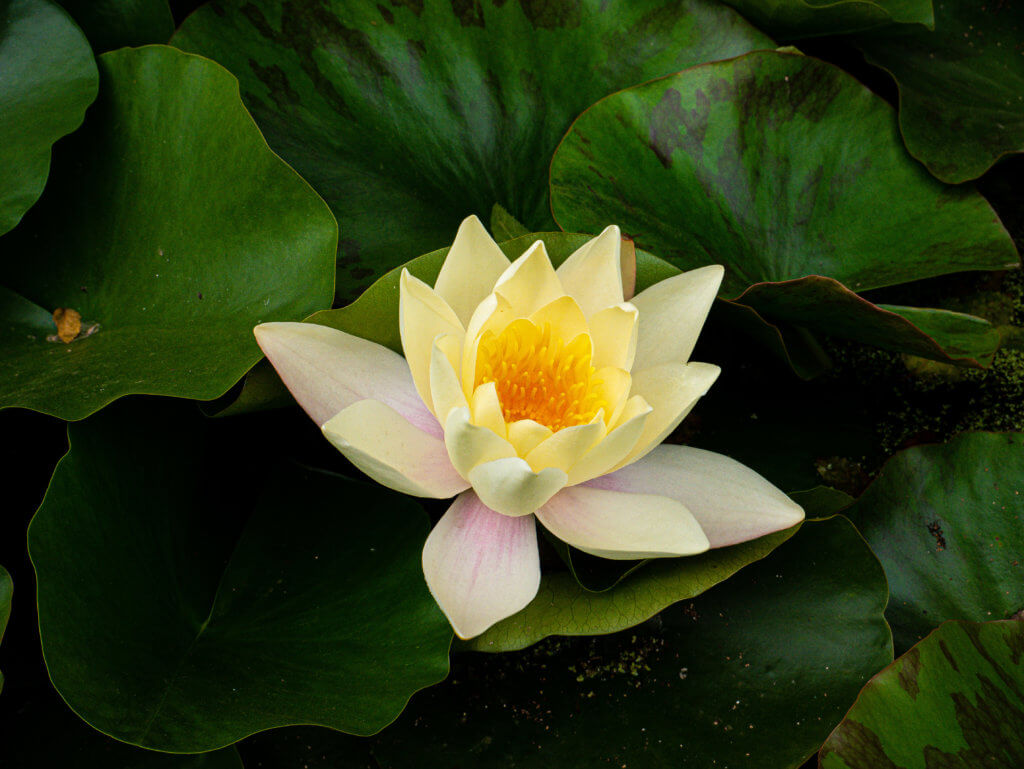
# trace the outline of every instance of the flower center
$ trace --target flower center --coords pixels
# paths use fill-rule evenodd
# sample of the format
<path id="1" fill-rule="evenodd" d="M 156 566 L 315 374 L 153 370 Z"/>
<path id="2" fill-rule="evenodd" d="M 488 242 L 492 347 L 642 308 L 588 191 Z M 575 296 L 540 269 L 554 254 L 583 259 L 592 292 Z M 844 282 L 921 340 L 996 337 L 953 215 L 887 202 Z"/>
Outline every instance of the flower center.
<path id="1" fill-rule="evenodd" d="M 516 319 L 499 334 L 488 331 L 481 338 L 478 348 L 474 387 L 494 381 L 505 421 L 509 423 L 524 419 L 531 419 L 555 431 L 571 426 L 588 423 L 605 404 L 600 391 L 601 381 L 595 377 L 595 370 L 591 364 L 591 341 L 588 334 L 580 334 L 567 343 L 553 334 L 550 322 L 539 327 L 528 319 Z"/>

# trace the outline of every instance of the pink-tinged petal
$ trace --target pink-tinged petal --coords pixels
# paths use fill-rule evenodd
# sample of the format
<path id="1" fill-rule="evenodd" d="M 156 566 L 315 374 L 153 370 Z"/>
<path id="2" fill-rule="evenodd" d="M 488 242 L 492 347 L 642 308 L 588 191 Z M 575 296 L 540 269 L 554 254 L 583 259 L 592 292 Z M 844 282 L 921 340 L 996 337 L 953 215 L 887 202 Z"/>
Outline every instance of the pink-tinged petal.
<path id="1" fill-rule="evenodd" d="M 429 589 L 459 637 L 465 639 L 478 635 L 495 623 L 522 610 L 536 596 L 541 576 L 534 520 L 532 516 L 510 517 L 502 515 L 486 507 L 472 491 L 466 491 L 458 497 L 428 536 L 422 554 L 423 571 Z"/>
<path id="2" fill-rule="evenodd" d="M 804 510 L 776 487 L 753 470 L 726 456 L 692 447 L 663 444 L 640 460 L 613 473 L 590 481 L 588 487 L 628 492 L 658 494 L 678 500 L 688 508 L 700 524 L 714 548 L 750 540 L 795 525 L 804 519 Z"/>
<path id="3" fill-rule="evenodd" d="M 621 232 L 617 226 L 611 225 L 599 235 L 586 243 L 571 255 L 557 270 L 557 274 L 566 293 L 575 299 L 588 318 L 603 309 L 623 302 L 623 284 L 621 250 Z"/>
<path id="4" fill-rule="evenodd" d="M 476 216 L 470 216 L 462 222 L 435 284 L 435 290 L 455 312 L 463 324 L 467 326 L 475 309 L 484 298 L 489 295 L 498 279 L 511 264 Z"/>
<path id="5" fill-rule="evenodd" d="M 427 434 L 413 426 L 389 406 L 378 401 L 366 399 L 356 402 L 327 421 L 322 428 L 324 434 L 355 466 L 382 485 L 413 496 L 436 498 L 449 498 L 470 486 L 452 465 L 442 439 Z"/>
<path id="6" fill-rule="evenodd" d="M 652 409 L 645 422 L 643 430 L 633 449 L 623 461 L 623 465 L 637 460 L 663 441 L 677 427 L 716 380 L 721 371 L 719 367 L 711 364 L 692 362 L 685 364 L 673 363 L 660 365 L 634 373 L 632 393 L 643 397 Z"/>
<path id="7" fill-rule="evenodd" d="M 678 500 L 652 494 L 618 492 L 583 486 L 576 486 L 562 490 L 536 512 L 536 516 L 555 536 L 580 550 L 605 558 L 622 560 L 697 554 L 708 550 L 709 542 L 694 516 Z"/>
<path id="8" fill-rule="evenodd" d="M 724 269 L 718 265 L 711 265 L 683 273 L 655 284 L 634 297 L 631 302 L 639 311 L 638 341 L 634 368 L 641 369 L 665 363 L 682 363 L 688 361 L 724 275 Z"/>
<path id="9" fill-rule="evenodd" d="M 479 498 L 490 508 L 508 516 L 530 515 L 567 484 L 567 474 L 559 468 L 550 467 L 535 473 L 524 459 L 517 457 L 510 457 L 479 464 L 469 472 L 468 478 Z"/>
<path id="10" fill-rule="evenodd" d="M 461 322 L 452 309 L 432 288 L 403 269 L 400 280 L 399 315 L 399 327 L 403 351 L 416 388 L 423 402 L 432 406 L 433 402 L 430 389 L 430 369 L 433 344 L 438 336 L 454 336 L 461 341 L 465 333 Z"/>
<path id="11" fill-rule="evenodd" d="M 258 325 L 254 330 L 257 342 L 298 403 L 317 424 L 321 425 L 347 407 L 360 400 L 373 398 L 387 404 L 420 430 L 438 438 L 443 435 L 441 426 L 417 394 L 408 365 L 403 357 L 382 346 L 339 330 L 311 323 L 275 322 Z"/>

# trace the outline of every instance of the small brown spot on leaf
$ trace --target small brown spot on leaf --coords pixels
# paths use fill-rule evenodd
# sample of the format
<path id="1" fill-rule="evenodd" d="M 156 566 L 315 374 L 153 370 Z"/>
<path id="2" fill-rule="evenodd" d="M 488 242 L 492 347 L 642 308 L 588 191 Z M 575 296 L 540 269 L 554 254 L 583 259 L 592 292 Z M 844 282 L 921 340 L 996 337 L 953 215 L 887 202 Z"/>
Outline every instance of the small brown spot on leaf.
<path id="1" fill-rule="evenodd" d="M 945 550 L 947 545 L 943 533 L 942 529 L 938 521 L 933 521 L 926 525 L 928 530 L 936 540 L 936 550 L 941 551 Z"/>
<path id="2" fill-rule="evenodd" d="M 53 319 L 57 328 L 57 335 L 60 340 L 66 344 L 77 338 L 82 328 L 81 317 L 79 312 L 70 308 L 57 308 L 53 313 Z"/>

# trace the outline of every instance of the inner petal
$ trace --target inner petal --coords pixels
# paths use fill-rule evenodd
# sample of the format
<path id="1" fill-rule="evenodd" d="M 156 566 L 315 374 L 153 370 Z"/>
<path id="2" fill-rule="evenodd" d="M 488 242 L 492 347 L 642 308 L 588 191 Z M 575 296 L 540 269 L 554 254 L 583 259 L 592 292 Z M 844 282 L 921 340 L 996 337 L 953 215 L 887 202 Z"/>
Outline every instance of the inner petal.
<path id="1" fill-rule="evenodd" d="M 513 321 L 500 332 L 486 331 L 480 338 L 476 359 L 474 388 L 494 382 L 505 421 L 509 423 L 525 420 L 532 420 L 554 431 L 590 422 L 602 408 L 608 415 L 613 410 L 607 402 L 602 381 L 592 363 L 593 346 L 589 334 L 581 333 L 567 341 L 558 336 L 550 322 L 537 323 L 525 317 Z"/>

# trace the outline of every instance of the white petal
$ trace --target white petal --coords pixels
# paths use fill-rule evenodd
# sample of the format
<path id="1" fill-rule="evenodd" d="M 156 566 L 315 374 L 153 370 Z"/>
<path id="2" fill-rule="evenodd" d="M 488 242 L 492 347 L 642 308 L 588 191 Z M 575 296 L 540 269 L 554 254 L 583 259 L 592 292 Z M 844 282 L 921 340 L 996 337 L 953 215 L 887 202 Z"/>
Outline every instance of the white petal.
<path id="1" fill-rule="evenodd" d="M 430 533 L 425 543 L 422 556 L 423 571 L 429 589 L 458 636 L 464 639 L 479 635 L 496 622 L 520 611 L 535 597 L 540 583 L 540 566 L 533 516 L 507 517 L 488 509 L 471 490 L 460 495 Z"/>
<path id="2" fill-rule="evenodd" d="M 724 275 L 724 268 L 718 265 L 711 265 L 683 273 L 655 284 L 633 298 L 632 302 L 639 311 L 638 343 L 634 368 L 646 368 L 668 362 L 682 363 L 688 361 Z"/>
<path id="3" fill-rule="evenodd" d="M 634 448 L 621 464 L 626 464 L 635 461 L 659 444 L 675 429 L 712 385 L 720 373 L 720 367 L 711 364 L 692 362 L 687 364 L 671 363 L 663 364 L 634 373 L 632 393 L 643 397 L 652 409 L 645 422 L 643 431 Z"/>
<path id="4" fill-rule="evenodd" d="M 310 323 L 275 322 L 261 324 L 254 329 L 254 335 L 263 351 L 299 404 L 316 423 L 321 426 L 329 419 L 357 401 L 372 397 L 390 406 L 418 428 L 436 437 L 442 437 L 441 427 L 418 395 L 405 359 L 388 348 L 333 328 Z"/>
<path id="5" fill-rule="evenodd" d="M 479 497 L 490 508 L 508 516 L 528 515 L 536 510 L 564 487 L 567 481 L 567 473 L 557 468 L 547 468 L 538 473 L 534 472 L 523 458 L 512 457 L 479 464 L 470 471 L 468 479 Z"/>
<path id="6" fill-rule="evenodd" d="M 640 460 L 613 473 L 593 480 L 585 486 L 627 492 L 640 492 L 667 496 L 682 502 L 697 519 L 713 547 L 721 547 L 749 540 L 796 525 L 804 518 L 804 510 L 780 490 L 753 470 L 726 456 L 692 447 L 662 444 Z"/>
<path id="7" fill-rule="evenodd" d="M 445 424 L 444 440 L 451 462 L 461 475 L 469 480 L 469 472 L 479 464 L 516 456 L 515 449 L 509 442 L 486 427 L 473 424 L 469 408 L 457 408 L 450 411 Z"/>
<path id="8" fill-rule="evenodd" d="M 389 406 L 378 401 L 366 399 L 356 402 L 326 422 L 322 429 L 326 437 L 357 467 L 373 479 L 388 487 L 410 495 L 435 498 L 448 498 L 467 488 L 468 484 L 451 464 L 443 441 L 414 427 Z"/>
<path id="9" fill-rule="evenodd" d="M 575 299 L 588 318 L 603 309 L 623 302 L 622 264 L 621 259 L 621 232 L 617 226 L 611 224 L 598 236 L 590 240 L 573 253 L 557 270 L 557 274 L 566 293 Z"/>
<path id="10" fill-rule="evenodd" d="M 494 285 L 494 292 L 507 300 L 517 317 L 527 317 L 538 309 L 560 297 L 565 293 L 547 254 L 543 241 L 538 240 L 517 259 L 511 265 Z"/>
<path id="11" fill-rule="evenodd" d="M 581 550 L 601 557 L 613 559 L 631 559 L 698 554 L 707 550 L 709 542 L 699 524 L 683 504 L 667 497 L 650 494 L 617 492 L 583 486 L 576 486 L 562 490 L 536 512 L 537 518 L 558 538 Z"/>
<path id="12" fill-rule="evenodd" d="M 438 336 L 452 335 L 461 340 L 464 336 L 464 330 L 460 321 L 450 306 L 429 286 L 403 269 L 400 280 L 399 322 L 402 347 L 417 390 L 425 404 L 434 405 L 430 390 L 430 369 L 433 343 Z"/>
<path id="13" fill-rule="evenodd" d="M 464 325 L 468 323 L 475 309 L 484 298 L 489 295 L 498 279 L 511 264 L 476 216 L 470 216 L 462 222 L 435 284 L 434 289 L 454 311 Z"/>

